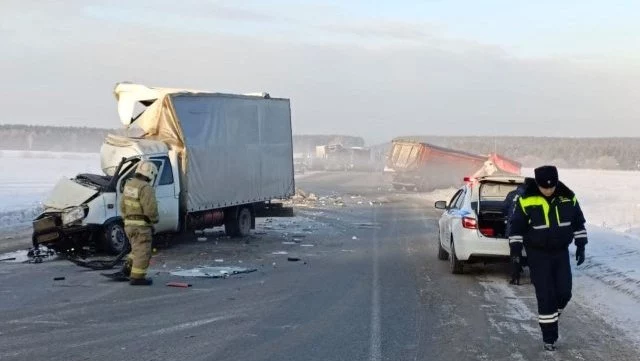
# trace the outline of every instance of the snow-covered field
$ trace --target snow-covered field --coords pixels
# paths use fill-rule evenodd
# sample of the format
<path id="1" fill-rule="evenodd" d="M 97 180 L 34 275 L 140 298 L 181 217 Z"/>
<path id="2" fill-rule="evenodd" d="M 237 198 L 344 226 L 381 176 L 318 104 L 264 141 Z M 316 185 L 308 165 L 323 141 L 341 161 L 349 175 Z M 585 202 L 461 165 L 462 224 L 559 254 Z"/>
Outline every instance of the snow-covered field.
<path id="1" fill-rule="evenodd" d="M 63 177 L 71 177 L 79 173 L 94 173 L 101 174 L 99 154 L 83 153 L 62 153 L 44 152 L 10 151 L 5 150 L 0 152 L 0 229 L 14 226 L 31 221 L 38 211 L 40 202 L 44 199 L 59 179 Z"/>

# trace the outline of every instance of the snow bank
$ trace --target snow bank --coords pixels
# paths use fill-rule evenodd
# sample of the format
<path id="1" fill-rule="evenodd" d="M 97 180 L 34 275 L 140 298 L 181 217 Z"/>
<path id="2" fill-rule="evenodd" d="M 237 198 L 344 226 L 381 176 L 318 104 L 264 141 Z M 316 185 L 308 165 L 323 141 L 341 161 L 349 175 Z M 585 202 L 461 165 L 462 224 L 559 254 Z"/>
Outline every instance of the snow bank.
<path id="1" fill-rule="evenodd" d="M 0 228 L 3 228 L 29 222 L 37 215 L 41 208 L 40 204 L 61 177 L 72 177 L 79 173 L 94 173 L 101 174 L 99 154 L 89 153 L 68 153 L 17 151 L 2 150 L 0 154 L 0 168 L 2 172 L 0 176 Z"/>

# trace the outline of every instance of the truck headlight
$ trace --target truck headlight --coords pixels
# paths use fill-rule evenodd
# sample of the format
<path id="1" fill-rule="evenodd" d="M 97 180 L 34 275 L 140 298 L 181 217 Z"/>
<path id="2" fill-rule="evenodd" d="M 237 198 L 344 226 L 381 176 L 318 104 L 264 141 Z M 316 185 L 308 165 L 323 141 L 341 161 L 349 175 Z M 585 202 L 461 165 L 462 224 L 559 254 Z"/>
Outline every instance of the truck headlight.
<path id="1" fill-rule="evenodd" d="M 72 223 L 76 222 L 84 218 L 85 216 L 85 211 L 83 207 L 74 207 L 64 212 L 61 216 L 63 225 L 68 225 Z"/>

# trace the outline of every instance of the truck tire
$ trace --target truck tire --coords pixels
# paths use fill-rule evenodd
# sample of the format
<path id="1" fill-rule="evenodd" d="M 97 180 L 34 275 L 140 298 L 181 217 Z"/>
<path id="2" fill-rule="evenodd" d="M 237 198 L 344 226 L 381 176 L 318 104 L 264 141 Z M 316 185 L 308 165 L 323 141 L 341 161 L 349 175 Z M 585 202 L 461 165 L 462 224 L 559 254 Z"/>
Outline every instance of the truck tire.
<path id="1" fill-rule="evenodd" d="M 229 216 L 225 215 L 225 232 L 228 236 L 236 238 L 240 237 L 244 237 L 249 235 L 254 219 L 253 220 L 254 215 L 248 207 L 239 207 L 241 208 L 236 208 L 228 213 Z"/>
<path id="2" fill-rule="evenodd" d="M 456 256 L 455 252 L 455 248 L 453 239 L 451 239 L 450 251 L 449 258 L 450 270 L 452 274 L 462 274 L 463 272 L 463 262 L 459 261 Z"/>
<path id="3" fill-rule="evenodd" d="M 103 249 L 110 253 L 115 254 L 119 254 L 127 248 L 130 248 L 129 241 L 126 235 L 124 228 L 122 224 L 118 222 L 111 222 L 104 227 Z"/>

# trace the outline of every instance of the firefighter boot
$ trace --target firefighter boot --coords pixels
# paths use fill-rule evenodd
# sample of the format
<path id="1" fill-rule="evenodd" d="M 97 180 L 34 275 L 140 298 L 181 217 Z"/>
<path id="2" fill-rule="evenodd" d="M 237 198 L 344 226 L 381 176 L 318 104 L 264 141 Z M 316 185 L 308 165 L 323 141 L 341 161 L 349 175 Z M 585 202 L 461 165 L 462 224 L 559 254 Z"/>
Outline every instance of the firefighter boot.
<path id="1" fill-rule="evenodd" d="M 106 274 L 108 273 L 102 273 L 102 275 L 115 281 L 122 282 L 129 281 L 129 279 L 131 272 L 131 263 L 128 259 L 123 266 L 122 269 L 114 273 Z"/>
<path id="2" fill-rule="evenodd" d="M 152 285 L 153 282 L 151 278 L 131 278 L 130 281 L 130 285 L 135 286 L 148 286 Z"/>

